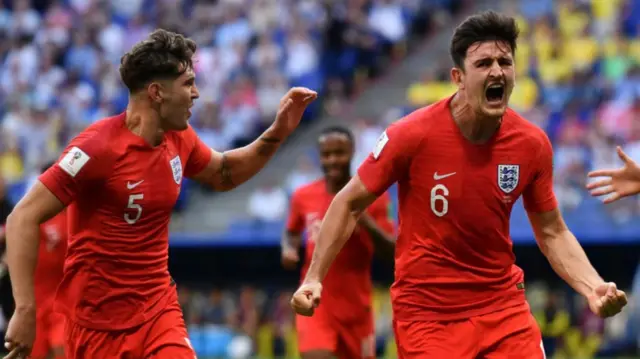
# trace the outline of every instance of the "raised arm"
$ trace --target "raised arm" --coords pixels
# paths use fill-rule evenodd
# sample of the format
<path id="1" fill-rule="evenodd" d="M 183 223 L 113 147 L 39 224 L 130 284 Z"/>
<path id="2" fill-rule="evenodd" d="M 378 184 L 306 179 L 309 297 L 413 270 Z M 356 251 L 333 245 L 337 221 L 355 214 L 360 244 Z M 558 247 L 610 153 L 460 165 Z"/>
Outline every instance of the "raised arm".
<path id="1" fill-rule="evenodd" d="M 579 293 L 587 298 L 591 311 L 600 316 L 605 317 L 617 314 L 627 302 L 625 293 L 617 289 L 615 283 L 607 283 L 602 279 L 589 261 L 584 251 L 573 234 L 567 227 L 557 206 L 557 202 L 553 192 L 553 170 L 552 163 L 553 153 L 550 142 L 545 137 L 541 147 L 540 156 L 537 162 L 540 166 L 536 174 L 535 180 L 524 191 L 524 203 L 539 247 L 548 260 L 555 272 Z"/>
<path id="2" fill-rule="evenodd" d="M 217 191 L 229 191 L 247 181 L 259 172 L 271 158 L 279 147 L 298 125 L 307 106 L 317 98 L 317 93 L 311 90 L 303 88 L 292 88 L 281 100 L 280 107 L 274 122 L 260 137 L 247 146 L 224 152 L 212 151 L 211 159 L 204 169 L 193 176 L 194 180 L 207 184 Z"/>

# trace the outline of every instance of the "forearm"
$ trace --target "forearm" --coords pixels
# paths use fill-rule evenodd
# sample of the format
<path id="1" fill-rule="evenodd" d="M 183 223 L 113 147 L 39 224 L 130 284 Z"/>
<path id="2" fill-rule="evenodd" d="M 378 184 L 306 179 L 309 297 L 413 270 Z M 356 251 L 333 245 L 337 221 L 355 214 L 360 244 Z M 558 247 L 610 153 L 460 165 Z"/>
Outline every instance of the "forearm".
<path id="1" fill-rule="evenodd" d="M 604 282 L 589 261 L 584 251 L 573 234 L 568 229 L 555 236 L 541 241 L 541 250 L 547 258 L 555 272 L 579 293 L 586 296 L 590 294 L 594 288 Z"/>
<path id="2" fill-rule="evenodd" d="M 297 250 L 300 248 L 302 240 L 300 235 L 298 234 L 286 231 L 282 236 L 281 241 L 281 247 L 284 249 L 292 249 Z"/>
<path id="3" fill-rule="evenodd" d="M 305 282 L 321 282 L 327 274 L 329 268 L 344 245 L 354 231 L 359 213 L 351 210 L 347 202 L 341 199 L 339 193 L 331 204 L 325 216 L 321 226 L 320 231 L 316 239 L 315 247 L 309 269 L 305 278 Z"/>
<path id="4" fill-rule="evenodd" d="M 6 239 L 6 261 L 10 275 L 12 279 L 12 289 L 16 305 L 16 309 L 27 308 L 35 308 L 34 278 L 38 255 L 39 237 L 39 225 L 37 221 L 32 221 L 18 213 L 13 213 L 9 218 L 7 222 Z"/>
<path id="5" fill-rule="evenodd" d="M 242 184 L 250 179 L 260 171 L 272 157 L 279 147 L 283 139 L 275 135 L 274 131 L 270 128 L 265 131 L 260 137 L 247 146 L 224 152 L 221 158 L 221 162 L 218 174 L 219 181 L 216 189 L 224 191 L 230 190 Z"/>

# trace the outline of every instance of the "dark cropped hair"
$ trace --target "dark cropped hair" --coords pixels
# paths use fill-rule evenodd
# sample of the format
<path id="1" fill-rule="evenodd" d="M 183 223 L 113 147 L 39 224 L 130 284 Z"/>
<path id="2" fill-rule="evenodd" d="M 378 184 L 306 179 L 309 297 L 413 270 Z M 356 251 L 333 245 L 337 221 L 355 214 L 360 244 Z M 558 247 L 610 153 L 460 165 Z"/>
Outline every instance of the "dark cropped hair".
<path id="1" fill-rule="evenodd" d="M 464 61 L 466 57 L 468 48 L 477 42 L 492 41 L 497 41 L 504 42 L 510 46 L 510 50 L 515 53 L 517 40 L 519 35 L 519 30 L 514 18 L 492 11 L 486 11 L 469 17 L 456 28 L 451 41 L 450 50 L 451 57 L 456 67 L 464 70 Z"/>
<path id="2" fill-rule="evenodd" d="M 331 126 L 323 129 L 318 137 L 318 139 L 326 135 L 333 134 L 341 134 L 346 136 L 350 142 L 351 142 L 355 144 L 354 137 L 352 131 L 345 127 L 341 126 Z"/>
<path id="3" fill-rule="evenodd" d="M 138 43 L 121 58 L 120 74 L 123 82 L 132 93 L 142 89 L 153 81 L 165 79 L 175 79 L 193 66 L 192 58 L 197 47 L 194 41 L 179 34 L 160 29 L 151 33 L 148 38 Z"/>

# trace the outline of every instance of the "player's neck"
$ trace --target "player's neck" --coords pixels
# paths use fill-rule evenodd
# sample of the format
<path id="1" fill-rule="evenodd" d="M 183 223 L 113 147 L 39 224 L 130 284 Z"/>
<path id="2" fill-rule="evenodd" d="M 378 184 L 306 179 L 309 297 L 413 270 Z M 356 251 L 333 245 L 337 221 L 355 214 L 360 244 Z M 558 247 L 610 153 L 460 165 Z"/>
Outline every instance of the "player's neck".
<path id="1" fill-rule="evenodd" d="M 453 118 L 460 131 L 465 138 L 472 143 L 477 144 L 483 144 L 489 141 L 493 136 L 500 126 L 501 119 L 483 117 L 474 111 L 471 105 L 458 92 L 451 101 L 450 106 L 450 110 Z"/>
<path id="2" fill-rule="evenodd" d="M 326 181 L 326 185 L 327 191 L 331 194 L 336 194 L 348 183 L 351 178 L 351 175 L 349 175 L 343 179 L 334 181 L 332 180 L 327 179 Z"/>
<path id="3" fill-rule="evenodd" d="M 164 132 L 160 125 L 160 119 L 154 110 L 134 101 L 130 101 L 126 111 L 126 117 L 125 122 L 128 129 L 136 135 L 143 138 L 145 142 L 152 146 L 156 146 L 160 144 L 164 135 Z"/>

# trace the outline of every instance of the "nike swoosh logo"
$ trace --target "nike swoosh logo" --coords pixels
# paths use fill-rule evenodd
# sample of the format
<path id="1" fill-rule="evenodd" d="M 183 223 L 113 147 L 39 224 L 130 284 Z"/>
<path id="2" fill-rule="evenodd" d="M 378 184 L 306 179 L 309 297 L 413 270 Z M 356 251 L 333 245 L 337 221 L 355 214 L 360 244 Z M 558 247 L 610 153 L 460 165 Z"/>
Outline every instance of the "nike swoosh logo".
<path id="1" fill-rule="evenodd" d="M 145 181 L 143 180 L 140 181 L 132 184 L 131 182 L 127 182 L 127 189 L 131 190 L 132 189 L 136 188 L 139 185 Z"/>
<path id="2" fill-rule="evenodd" d="M 451 173 L 443 175 L 438 175 L 438 174 L 436 171 L 434 174 L 434 180 L 439 180 L 452 176 L 456 174 L 456 172 Z"/>

